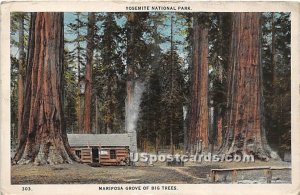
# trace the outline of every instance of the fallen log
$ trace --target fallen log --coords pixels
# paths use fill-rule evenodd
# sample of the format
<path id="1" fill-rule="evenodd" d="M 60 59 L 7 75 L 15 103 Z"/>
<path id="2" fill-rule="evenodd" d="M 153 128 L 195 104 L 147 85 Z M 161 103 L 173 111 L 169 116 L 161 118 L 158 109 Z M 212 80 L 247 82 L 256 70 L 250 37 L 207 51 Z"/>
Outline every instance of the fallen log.
<path id="1" fill-rule="evenodd" d="M 265 170 L 265 174 L 267 181 L 267 183 L 271 183 L 272 177 L 272 170 L 291 170 L 291 167 L 276 167 L 265 166 L 261 167 L 244 167 L 234 168 L 216 169 L 211 169 L 211 181 L 215 183 L 217 172 L 231 172 L 232 176 L 232 183 L 237 183 L 237 172 L 240 171 L 258 170 Z"/>

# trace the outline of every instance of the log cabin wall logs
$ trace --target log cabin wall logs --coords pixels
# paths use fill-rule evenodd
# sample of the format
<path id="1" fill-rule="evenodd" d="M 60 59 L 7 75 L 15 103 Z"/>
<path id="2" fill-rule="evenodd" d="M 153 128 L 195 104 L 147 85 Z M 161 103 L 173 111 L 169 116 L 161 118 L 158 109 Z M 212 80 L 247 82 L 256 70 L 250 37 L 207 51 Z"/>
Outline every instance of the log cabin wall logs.
<path id="1" fill-rule="evenodd" d="M 86 147 L 80 147 L 72 148 L 72 151 L 80 158 L 83 163 L 100 163 L 100 165 L 125 165 L 129 163 L 129 149 L 126 147 L 105 147 L 93 146 L 90 146 Z M 93 150 L 97 149 L 98 155 L 98 159 L 97 161 L 93 160 Z"/>

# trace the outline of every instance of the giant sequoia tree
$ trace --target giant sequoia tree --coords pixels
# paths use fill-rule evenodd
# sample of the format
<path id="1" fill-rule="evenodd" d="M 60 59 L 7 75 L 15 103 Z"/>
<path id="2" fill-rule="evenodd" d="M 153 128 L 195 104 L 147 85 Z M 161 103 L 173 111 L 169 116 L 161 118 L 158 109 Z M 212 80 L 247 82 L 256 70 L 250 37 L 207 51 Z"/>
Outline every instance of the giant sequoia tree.
<path id="1" fill-rule="evenodd" d="M 93 121 L 96 129 L 102 133 L 130 133 L 134 141 L 137 139 L 140 147 L 149 150 L 167 148 L 183 150 L 183 145 L 192 152 L 206 151 L 214 143 L 222 153 L 242 153 L 253 154 L 260 158 L 275 157 L 267 143 L 267 138 L 274 149 L 282 150 L 290 148 L 290 18 L 289 13 L 263 13 L 264 19 L 260 20 L 260 13 L 194 13 L 146 12 L 134 13 L 66 13 L 66 26 L 71 30 L 65 32 L 65 44 L 64 46 L 62 14 L 46 13 L 33 14 L 30 33 L 28 51 L 27 48 L 28 32 L 26 15 L 22 18 L 12 16 L 11 29 L 11 127 L 14 133 L 18 125 L 20 144 L 14 158 L 15 162 L 57 163 L 70 161 L 70 150 L 66 140 L 66 131 L 91 133 Z"/>
<path id="2" fill-rule="evenodd" d="M 221 151 L 232 154 L 232 153 L 245 154 L 254 154 L 257 158 L 264 159 L 277 156 L 275 155 L 268 146 L 262 119 L 263 115 L 262 92 L 262 71 L 260 47 L 261 30 L 260 17 L 260 13 L 234 13 L 232 19 L 232 33 L 231 42 L 229 67 L 228 100 L 227 126 L 226 130 L 226 134 Z"/>
<path id="3" fill-rule="evenodd" d="M 134 87 L 134 80 L 135 70 L 134 63 L 134 59 L 137 54 L 135 52 L 135 38 L 139 38 L 135 36 L 135 25 L 134 25 L 137 19 L 137 14 L 135 13 L 130 13 L 129 12 L 128 17 L 127 40 L 127 71 L 126 90 L 126 106 L 131 105 L 133 100 L 133 96 L 132 98 Z M 131 113 L 126 113 L 126 117 L 125 120 L 128 119 L 128 115 Z M 125 129 L 128 130 L 128 128 L 126 125 Z M 127 122 L 124 123 L 127 124 Z"/>
<path id="4" fill-rule="evenodd" d="M 63 55 L 64 51 L 63 42 L 63 13 L 32 13 L 28 57 L 28 64 L 26 72 L 25 95 L 21 125 L 22 131 L 20 138 L 20 142 L 13 162 L 22 164 L 34 162 L 36 164 L 45 164 L 70 163 L 77 158 L 71 153 L 66 134 L 66 130 L 64 124 L 64 120 L 62 100 L 63 84 Z"/>
<path id="5" fill-rule="evenodd" d="M 84 97 L 85 95 L 84 104 L 84 133 L 91 133 L 91 114 L 92 94 L 92 64 L 93 60 L 94 44 L 95 24 L 95 13 L 89 13 L 88 18 L 88 32 L 87 37 L 88 35 L 87 41 L 86 62 L 85 85 L 85 90 Z"/>
<path id="6" fill-rule="evenodd" d="M 189 140 L 192 151 L 200 152 L 200 150 L 208 148 L 208 29 L 205 23 L 207 16 L 204 14 L 195 14 L 194 18 L 193 51 L 193 62 L 192 89 L 191 108 L 190 125 L 189 136 Z"/>
<path id="7" fill-rule="evenodd" d="M 126 64 L 127 72 L 126 85 L 125 116 L 125 130 L 134 138 L 132 142 L 134 146 L 132 147 L 131 151 L 135 152 L 137 150 L 136 145 L 136 131 L 135 126 L 137 118 L 136 113 L 138 113 L 139 105 L 139 100 L 137 100 L 137 94 L 141 94 L 139 92 L 143 91 L 143 84 L 138 81 L 143 81 L 145 76 L 148 64 L 147 62 L 149 57 L 147 44 L 145 42 L 144 38 L 144 34 L 147 30 L 146 21 L 150 15 L 147 13 L 136 13 L 132 12 L 127 14 L 127 22 L 125 26 L 126 32 L 127 47 L 126 48 Z"/>

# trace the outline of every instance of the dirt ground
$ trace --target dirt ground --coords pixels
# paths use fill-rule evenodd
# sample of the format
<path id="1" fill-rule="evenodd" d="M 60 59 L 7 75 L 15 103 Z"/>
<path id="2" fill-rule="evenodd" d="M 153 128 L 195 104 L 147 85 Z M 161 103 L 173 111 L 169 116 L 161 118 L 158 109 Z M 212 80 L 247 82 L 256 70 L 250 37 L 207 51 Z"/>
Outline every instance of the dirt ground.
<path id="1" fill-rule="evenodd" d="M 209 175 L 211 169 L 216 168 L 250 167 L 259 166 L 286 167 L 290 167 L 291 163 L 276 161 L 273 162 L 238 163 L 231 162 L 231 163 L 204 162 L 200 163 L 186 163 L 184 167 L 169 167 L 161 163 L 157 163 L 152 166 L 137 166 L 133 167 L 129 166 L 110 166 L 94 167 L 84 164 L 77 164 L 79 163 L 52 166 L 48 165 L 43 166 L 27 165 L 14 165 L 11 169 L 11 183 L 14 184 L 112 184 L 116 183 L 153 184 L 157 183 L 174 184 L 192 184 L 211 183 Z M 264 172 L 262 170 L 258 171 L 238 171 L 238 183 L 266 183 Z M 273 171 L 272 183 L 291 183 L 291 170 L 281 170 L 279 171 Z M 230 176 L 223 176 L 216 182 L 227 183 L 231 183 Z"/>

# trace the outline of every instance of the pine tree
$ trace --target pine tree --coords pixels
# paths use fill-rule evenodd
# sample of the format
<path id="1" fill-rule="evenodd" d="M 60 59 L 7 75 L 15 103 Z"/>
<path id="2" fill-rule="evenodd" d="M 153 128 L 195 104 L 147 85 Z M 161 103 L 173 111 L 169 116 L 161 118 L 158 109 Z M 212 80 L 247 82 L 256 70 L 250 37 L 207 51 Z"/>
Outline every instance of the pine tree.
<path id="1" fill-rule="evenodd" d="M 72 35 L 67 41 L 66 39 L 66 45 L 69 49 L 70 48 L 68 51 L 69 58 L 67 59 L 73 59 L 74 66 L 76 66 L 77 71 L 76 76 L 77 74 L 77 87 L 76 102 L 77 106 L 76 110 L 77 116 L 77 126 L 78 128 L 77 133 L 82 132 L 82 112 L 83 108 L 82 104 L 83 104 L 82 100 L 83 100 L 82 96 L 83 94 L 82 90 L 83 82 L 83 78 L 85 63 L 85 51 L 86 53 L 84 46 L 86 43 L 86 21 L 87 19 L 85 13 L 77 12 L 73 13 L 75 20 L 67 25 L 68 28 L 66 32 L 67 33 Z M 75 34 L 75 38 L 71 37 Z"/>
<path id="2" fill-rule="evenodd" d="M 17 99 L 17 109 L 12 102 L 12 110 L 11 108 L 12 118 L 12 124 L 14 124 L 14 127 L 17 126 L 17 128 L 12 128 L 12 134 L 13 132 L 12 138 L 15 138 L 15 131 L 18 130 L 18 140 L 20 140 L 21 128 L 21 121 L 23 105 L 24 87 L 24 78 L 26 67 L 26 59 L 27 45 L 26 41 L 28 38 L 28 25 L 29 15 L 26 13 L 19 13 L 17 12 L 12 14 L 11 25 L 11 46 L 17 50 L 16 56 L 13 56 L 13 52 L 11 55 L 12 60 L 19 64 L 14 71 L 18 74 L 16 78 L 13 73 L 11 78 L 12 84 L 11 90 L 12 92 L 12 96 L 11 100 Z M 13 68 L 11 72 L 14 72 Z M 17 115 L 17 117 L 13 117 L 13 116 Z M 17 119 L 17 121 L 14 120 Z"/>
<path id="3" fill-rule="evenodd" d="M 182 110 L 183 104 L 183 82 L 182 69 L 183 61 L 173 49 L 172 55 L 170 51 L 163 55 L 160 63 L 162 67 L 163 74 L 161 80 L 161 86 L 162 90 L 161 99 L 161 131 L 161 144 L 164 145 L 169 144 L 172 153 L 174 153 L 174 146 L 178 146 L 178 144 L 183 142 L 183 136 L 182 132 L 183 126 L 183 114 Z"/>
<path id="4" fill-rule="evenodd" d="M 77 77 L 76 64 L 74 58 L 71 56 L 69 51 L 67 47 L 65 47 L 64 50 L 64 84 L 63 94 L 64 94 L 63 98 L 64 108 L 65 118 L 65 122 L 67 133 L 73 133 L 77 131 L 78 129 L 76 125 L 77 117 L 76 112 L 77 114 L 77 101 L 76 103 L 77 97 L 78 88 Z"/>
<path id="5" fill-rule="evenodd" d="M 104 124 L 106 133 L 114 133 L 120 131 L 121 126 L 120 123 L 122 116 L 124 104 L 125 103 L 122 96 L 117 96 L 121 93 L 124 93 L 124 89 L 121 85 L 123 78 L 121 78 L 124 73 L 124 66 L 122 60 L 122 51 L 119 45 L 122 39 L 122 35 L 121 28 L 117 25 L 116 20 L 116 13 L 107 13 L 103 18 L 102 24 L 103 28 L 103 33 L 100 37 L 99 43 L 99 47 L 101 59 L 101 65 L 99 64 L 101 72 L 97 75 L 101 77 L 101 83 L 103 87 L 101 95 L 103 100 L 103 106 L 102 108 L 103 112 Z"/>
<path id="6" fill-rule="evenodd" d="M 279 13 L 271 12 L 263 14 L 262 35 L 262 45 L 263 81 L 264 90 L 263 90 L 265 101 L 264 100 L 265 114 L 265 124 L 267 136 L 270 143 L 276 148 L 282 150 L 290 150 L 290 131 L 291 127 L 290 118 L 291 107 L 290 96 L 291 98 L 290 89 L 290 78 L 291 64 L 290 60 L 291 56 L 290 49 L 290 43 L 291 39 L 290 34 L 291 30 L 290 23 L 290 13 Z"/>

